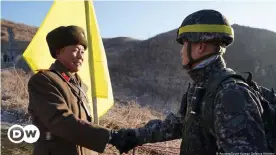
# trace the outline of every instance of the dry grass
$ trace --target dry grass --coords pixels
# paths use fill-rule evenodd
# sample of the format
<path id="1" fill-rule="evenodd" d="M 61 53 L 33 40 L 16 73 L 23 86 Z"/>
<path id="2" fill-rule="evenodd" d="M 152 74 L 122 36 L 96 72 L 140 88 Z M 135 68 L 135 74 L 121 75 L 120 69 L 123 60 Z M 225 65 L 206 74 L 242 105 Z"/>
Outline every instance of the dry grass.
<path id="1" fill-rule="evenodd" d="M 9 139 L 7 137 L 7 130 L 5 130 L 1 128 L 1 154 L 4 155 L 31 155 L 32 147 L 32 145 L 26 143 L 16 144 L 13 143 L 9 141 Z"/>
<path id="2" fill-rule="evenodd" d="M 105 126 L 109 128 L 117 129 L 125 127 L 126 128 L 140 127 L 141 125 L 146 123 L 148 121 L 154 119 L 162 118 L 163 116 L 161 113 L 153 110 L 148 107 L 142 107 L 137 104 L 133 101 L 129 101 L 129 102 L 124 104 L 120 103 L 115 103 L 116 106 L 111 110 L 101 119 L 100 123 Z"/>
<path id="3" fill-rule="evenodd" d="M 155 119 L 162 119 L 164 118 L 163 114 L 147 107 L 142 107 L 132 101 L 130 101 L 130 102 L 122 104 L 123 103 L 116 103 L 114 107 L 102 118 L 101 119 L 100 124 L 104 126 L 112 129 L 129 128 L 135 128 L 143 126 L 146 123 L 150 120 Z M 137 154 L 141 154 L 150 155 L 156 154 L 160 155 L 165 154 L 167 155 L 172 154 L 178 154 L 179 152 L 180 140 L 176 140 L 174 141 L 173 141 L 157 143 L 149 145 L 144 145 L 135 149 Z M 109 145 L 105 151 L 104 155 L 113 154 L 118 152 L 115 148 Z M 129 151 L 129 155 L 133 153 L 133 151 Z M 178 148 L 176 149 L 171 149 L 173 148 Z M 169 147 L 171 148 L 166 148 Z"/>
<path id="4" fill-rule="evenodd" d="M 11 112 L 17 115 L 17 117 L 24 120 L 28 120 L 28 115 L 27 111 L 28 101 L 27 87 L 26 86 L 31 74 L 28 74 L 21 70 L 7 69 L 9 70 L 1 70 L 1 83 L 2 89 L 1 104 L 2 110 Z M 150 120 L 155 119 L 164 119 L 162 112 L 152 109 L 148 107 L 142 107 L 137 104 L 133 101 L 116 101 L 114 106 L 100 119 L 100 124 L 110 129 L 131 128 L 141 127 Z M 151 155 L 156 154 L 160 155 L 165 154 L 178 154 L 180 150 L 167 149 L 163 147 L 172 147 L 179 148 L 180 142 L 178 139 L 177 141 L 163 142 L 154 144 L 154 146 L 145 145 L 136 149 L 136 154 Z M 1 149 L 3 155 L 17 155 L 15 154 L 27 155 L 31 154 L 32 149 L 32 145 L 24 143 L 18 144 L 13 144 L 8 140 L 6 135 L 7 131 L 1 128 L 2 144 Z M 105 151 L 102 155 L 120 154 L 115 148 L 110 145 L 108 145 Z M 128 154 L 132 154 L 131 150 Z"/>
<path id="5" fill-rule="evenodd" d="M 9 68 L 11 69 L 3 70 L 1 72 L 1 109 L 15 114 L 20 118 L 26 119 L 28 118 L 27 109 L 28 98 L 27 87 L 27 82 L 32 74 L 28 74 L 21 70 L 17 69 Z"/>

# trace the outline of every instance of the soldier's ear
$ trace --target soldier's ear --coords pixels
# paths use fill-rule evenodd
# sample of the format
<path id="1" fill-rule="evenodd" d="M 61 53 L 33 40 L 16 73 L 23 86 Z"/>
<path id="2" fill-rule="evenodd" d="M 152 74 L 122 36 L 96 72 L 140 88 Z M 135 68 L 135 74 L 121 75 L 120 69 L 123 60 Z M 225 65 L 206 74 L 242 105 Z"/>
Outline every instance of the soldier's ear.
<path id="1" fill-rule="evenodd" d="M 56 54 L 56 58 L 59 58 L 63 48 L 61 49 L 57 49 L 55 53 Z"/>
<path id="2" fill-rule="evenodd" d="M 198 49 L 197 50 L 199 55 L 203 55 L 207 48 L 207 44 L 203 42 L 199 42 L 201 43 L 198 43 Z"/>

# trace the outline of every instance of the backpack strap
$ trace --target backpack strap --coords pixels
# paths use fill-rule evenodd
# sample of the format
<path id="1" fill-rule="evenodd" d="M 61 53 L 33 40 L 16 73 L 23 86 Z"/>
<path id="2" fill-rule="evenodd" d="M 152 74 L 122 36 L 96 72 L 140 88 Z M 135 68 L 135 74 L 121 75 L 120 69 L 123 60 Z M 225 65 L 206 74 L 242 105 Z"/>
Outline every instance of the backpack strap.
<path id="1" fill-rule="evenodd" d="M 237 74 L 233 71 L 229 69 L 228 69 L 220 76 L 213 76 L 209 77 L 208 81 L 203 85 L 204 91 L 205 89 L 205 93 L 203 96 L 203 100 L 204 102 L 201 107 L 200 112 L 203 119 L 202 120 L 202 124 L 204 128 L 212 132 L 213 130 L 213 125 L 212 120 L 214 120 L 213 109 L 215 108 L 214 101 L 218 90 L 222 83 L 226 81 L 231 78 L 235 78 L 233 79 L 238 81 L 235 82 L 240 81 L 237 83 L 246 83 L 246 81 L 242 76 Z"/>
<path id="2" fill-rule="evenodd" d="M 217 90 L 222 83 L 230 78 L 232 78 L 240 80 L 245 83 L 247 83 L 245 79 L 240 75 L 239 75 L 234 72 L 230 71 L 226 71 L 222 76 L 216 77 L 213 76 L 208 79 L 207 83 L 203 85 L 203 88 L 207 89 L 206 90 L 207 95 L 210 96 L 215 95 L 213 94 L 217 92 Z"/>

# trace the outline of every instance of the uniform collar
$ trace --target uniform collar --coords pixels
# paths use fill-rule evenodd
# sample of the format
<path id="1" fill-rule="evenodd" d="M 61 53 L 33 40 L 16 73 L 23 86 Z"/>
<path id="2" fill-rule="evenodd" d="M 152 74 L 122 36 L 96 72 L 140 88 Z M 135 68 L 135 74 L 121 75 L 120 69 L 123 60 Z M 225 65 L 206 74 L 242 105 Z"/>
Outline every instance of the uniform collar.
<path id="1" fill-rule="evenodd" d="M 72 78 L 74 78 L 75 77 L 73 73 L 72 73 L 58 60 L 56 60 L 50 67 L 50 69 L 52 69 L 60 73 L 61 73 L 62 76 L 68 81 Z"/>
<path id="2" fill-rule="evenodd" d="M 226 69 L 226 65 L 224 60 L 222 56 L 220 55 L 218 55 L 215 59 L 213 58 L 212 60 L 212 58 L 207 61 L 206 60 L 203 64 L 201 63 L 200 67 L 195 67 L 195 68 L 188 71 L 188 73 L 190 77 L 196 85 L 197 84 L 202 84 L 206 82 L 208 78 L 212 75 L 219 74 L 221 71 Z"/>
<path id="3" fill-rule="evenodd" d="M 82 82 L 81 78 L 80 77 L 77 73 L 73 74 L 59 61 L 57 59 L 50 67 L 50 69 L 54 70 L 60 73 L 67 82 L 70 82 L 71 78 L 72 80 L 73 81 L 79 85 L 80 85 L 82 89 L 86 92 L 88 91 L 88 88 L 86 84 Z"/>

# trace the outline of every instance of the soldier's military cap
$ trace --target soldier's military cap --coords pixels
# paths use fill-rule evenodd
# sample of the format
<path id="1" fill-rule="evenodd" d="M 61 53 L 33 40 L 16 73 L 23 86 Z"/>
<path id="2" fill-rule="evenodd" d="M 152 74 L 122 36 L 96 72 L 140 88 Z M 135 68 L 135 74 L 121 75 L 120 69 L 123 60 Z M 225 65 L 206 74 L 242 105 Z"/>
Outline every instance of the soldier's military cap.
<path id="1" fill-rule="evenodd" d="M 56 28 L 47 34 L 46 39 L 51 55 L 54 58 L 56 58 L 56 54 L 57 50 L 69 45 L 75 45 L 79 44 L 83 45 L 86 50 L 88 44 L 87 42 L 83 28 L 82 28 L 78 26 L 70 25 L 72 26 L 61 26 L 57 28 Z"/>
<path id="2" fill-rule="evenodd" d="M 177 41 L 181 44 L 183 44 L 183 41 L 194 42 L 215 42 L 221 45 L 222 46 L 228 46 L 233 42 L 234 38 L 234 32 L 231 26 L 225 17 L 219 12 L 215 10 L 201 10 L 191 14 L 184 19 L 181 25 L 178 29 L 177 34 Z"/>

